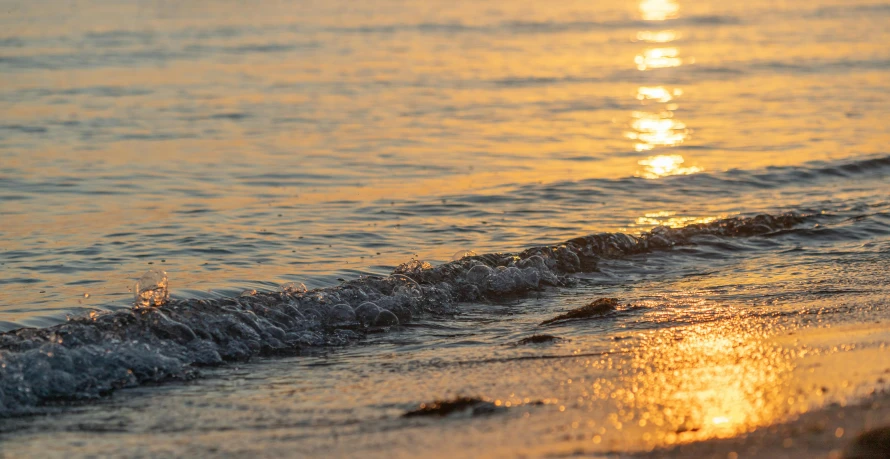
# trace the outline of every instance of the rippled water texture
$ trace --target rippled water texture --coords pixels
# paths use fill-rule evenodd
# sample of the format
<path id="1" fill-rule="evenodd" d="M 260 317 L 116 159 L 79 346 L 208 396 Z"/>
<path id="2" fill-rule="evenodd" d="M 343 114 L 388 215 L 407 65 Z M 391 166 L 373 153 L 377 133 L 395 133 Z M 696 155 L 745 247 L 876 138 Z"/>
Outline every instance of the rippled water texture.
<path id="1" fill-rule="evenodd" d="M 787 177 L 769 167 L 887 154 L 888 7 L 865 2 L 681 2 L 653 0 L 638 2 L 356 2 L 4 2 L 0 42 L 0 206 L 1 319 L 3 328 L 50 325 L 89 308 L 113 309 L 130 303 L 132 283 L 152 264 L 169 272 L 174 296 L 213 296 L 208 290 L 268 289 L 291 280 L 318 288 L 361 273 L 383 274 L 414 256 L 440 263 L 459 250 L 506 251 L 603 230 L 644 230 L 657 224 L 792 207 L 843 195 L 824 177 Z M 738 174 L 778 174 L 775 182 L 738 187 Z M 695 172 L 702 177 L 667 181 L 650 178 Z M 808 189 L 785 198 L 789 185 Z"/>
<path id="2" fill-rule="evenodd" d="M 266 454 L 416 451 L 417 446 L 484 454 L 600 452 L 644 449 L 745 432 L 829 403 L 851 401 L 873 389 L 887 342 L 887 273 L 890 250 L 890 47 L 890 4 L 873 0 L 703 1 L 299 1 L 0 1 L 0 333 L 0 412 L 0 418 L 57 409 L 56 401 L 91 400 L 126 387 L 210 375 L 199 382 L 136 390 L 62 416 L 8 423 L 18 454 L 29 454 L 51 434 L 62 452 L 97 453 L 109 439 L 84 426 L 116 426 L 124 443 L 152 454 L 255 453 L 244 439 L 265 435 Z M 421 403 L 456 395 L 481 397 L 509 414 L 447 425 L 398 418 Z M 617 308 L 587 321 L 540 323 L 602 297 L 617 297 Z M 147 434 L 177 431 L 196 439 L 193 446 L 165 450 Z M 825 370 L 842 360 L 865 362 L 848 382 Z M 558 339 L 530 347 L 515 343 L 538 333 Z M 847 329 L 850 343 L 822 330 Z"/>

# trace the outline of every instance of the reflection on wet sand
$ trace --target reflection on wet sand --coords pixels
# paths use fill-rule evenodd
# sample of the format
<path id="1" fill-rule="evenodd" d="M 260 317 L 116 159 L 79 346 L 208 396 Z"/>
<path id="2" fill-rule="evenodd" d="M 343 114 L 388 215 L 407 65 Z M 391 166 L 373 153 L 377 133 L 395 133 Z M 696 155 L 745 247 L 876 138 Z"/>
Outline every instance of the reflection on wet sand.
<path id="1" fill-rule="evenodd" d="M 652 440 L 667 444 L 717 436 L 731 436 L 775 421 L 788 414 L 788 403 L 782 393 L 785 389 L 784 380 L 790 376 L 793 366 L 788 351 L 766 342 L 767 332 L 739 320 L 701 324 L 646 336 L 640 345 L 633 348 L 628 380 L 623 388 L 618 389 L 619 406 L 636 415 L 630 418 L 641 426 L 651 423 L 658 427 Z"/>

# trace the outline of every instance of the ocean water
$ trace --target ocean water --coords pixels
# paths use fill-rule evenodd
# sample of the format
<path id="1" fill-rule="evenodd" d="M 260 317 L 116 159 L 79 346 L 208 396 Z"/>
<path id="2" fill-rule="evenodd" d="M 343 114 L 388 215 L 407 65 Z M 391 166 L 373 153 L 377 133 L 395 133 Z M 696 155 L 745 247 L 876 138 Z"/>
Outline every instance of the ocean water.
<path id="1" fill-rule="evenodd" d="M 887 363 L 890 266 L 890 48 L 890 3 L 873 1 L 530 1 L 217 2 L 5 0 L 0 20 L 0 332 L 0 429 L 17 455 L 48 454 L 47 438 L 63 453 L 93 454 L 115 446 L 122 455 L 267 454 L 409 455 L 424 450 L 496 455 L 631 451 L 743 432 L 826 404 L 852 401 L 876 388 Z M 807 366 L 807 353 L 842 361 L 851 344 L 826 339 L 796 343 L 795 333 L 815 337 L 826 327 L 846 329 L 877 365 L 842 381 Z M 490 417 L 419 421 L 399 417 L 422 403 L 460 395 L 481 397 L 505 412 Z M 135 283 L 147 270 L 165 271 L 171 300 L 159 309 L 133 309 Z M 616 309 L 591 319 L 541 326 L 542 321 L 602 297 L 618 298 Z M 560 338 L 548 344 L 516 345 L 520 339 L 543 332 Z"/>

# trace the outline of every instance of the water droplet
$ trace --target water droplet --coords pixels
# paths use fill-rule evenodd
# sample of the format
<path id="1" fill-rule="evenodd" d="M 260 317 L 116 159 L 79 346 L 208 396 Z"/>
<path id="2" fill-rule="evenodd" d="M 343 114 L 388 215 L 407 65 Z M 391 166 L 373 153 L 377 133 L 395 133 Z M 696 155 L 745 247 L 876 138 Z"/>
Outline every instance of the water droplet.
<path id="1" fill-rule="evenodd" d="M 84 293 L 83 296 L 85 298 L 89 298 L 90 296 L 90 294 L 88 293 Z"/>
<path id="2" fill-rule="evenodd" d="M 168 281 L 167 272 L 153 269 L 146 272 L 136 283 L 134 289 L 134 304 L 136 308 L 157 307 L 164 305 L 169 300 Z"/>

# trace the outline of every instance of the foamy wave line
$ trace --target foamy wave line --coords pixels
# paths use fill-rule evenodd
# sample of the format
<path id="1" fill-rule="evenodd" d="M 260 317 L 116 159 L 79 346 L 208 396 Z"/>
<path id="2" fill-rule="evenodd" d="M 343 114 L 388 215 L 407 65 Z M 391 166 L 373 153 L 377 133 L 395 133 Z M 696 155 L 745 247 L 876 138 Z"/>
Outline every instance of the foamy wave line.
<path id="1" fill-rule="evenodd" d="M 362 277 L 334 287 L 308 291 L 290 284 L 273 293 L 252 293 L 225 299 L 190 299 L 166 303 L 159 307 L 146 307 L 70 319 L 67 323 L 43 329 L 21 329 L 0 335 L 0 417 L 38 412 L 50 402 L 96 398 L 119 388 L 147 383 L 196 377 L 198 367 L 247 360 L 254 356 L 295 353 L 304 347 L 345 344 L 361 338 L 369 331 L 378 331 L 410 321 L 414 316 L 455 312 L 455 303 L 521 294 L 548 286 L 570 285 L 572 273 L 595 271 L 599 260 L 667 249 L 701 235 L 736 237 L 752 236 L 787 229 L 803 220 L 802 216 L 789 214 L 727 219 L 675 229 L 660 227 L 639 236 L 616 233 L 601 233 L 573 239 L 558 245 L 531 248 L 517 254 L 472 255 L 435 267 L 417 260 L 401 265 L 388 277 Z"/>

